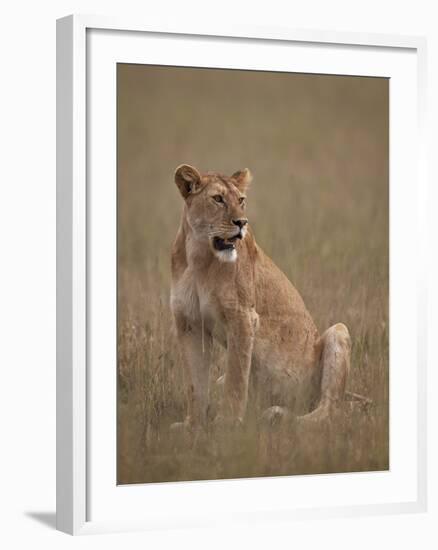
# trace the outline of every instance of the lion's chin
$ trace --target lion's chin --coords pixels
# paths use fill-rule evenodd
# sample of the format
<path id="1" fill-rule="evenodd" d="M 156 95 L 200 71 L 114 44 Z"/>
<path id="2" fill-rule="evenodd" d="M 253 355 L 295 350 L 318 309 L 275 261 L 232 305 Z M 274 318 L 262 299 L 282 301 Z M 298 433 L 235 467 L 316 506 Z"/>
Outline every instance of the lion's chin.
<path id="1" fill-rule="evenodd" d="M 225 262 L 235 262 L 237 258 L 237 253 L 236 246 L 238 241 L 244 239 L 246 235 L 246 227 L 245 227 L 239 231 L 239 233 L 231 237 L 223 237 L 215 236 L 211 241 L 211 245 L 214 253 L 219 260 Z"/>
<path id="2" fill-rule="evenodd" d="M 239 234 L 230 238 L 222 238 L 217 236 L 212 239 L 212 245 L 213 251 L 216 257 L 222 262 L 235 262 L 237 258 L 236 242 L 242 238 L 242 236 L 239 232 Z"/>
<path id="3" fill-rule="evenodd" d="M 235 262 L 237 259 L 237 252 L 235 248 L 233 247 L 232 249 L 216 250 L 215 248 L 214 252 L 215 256 L 222 262 Z"/>

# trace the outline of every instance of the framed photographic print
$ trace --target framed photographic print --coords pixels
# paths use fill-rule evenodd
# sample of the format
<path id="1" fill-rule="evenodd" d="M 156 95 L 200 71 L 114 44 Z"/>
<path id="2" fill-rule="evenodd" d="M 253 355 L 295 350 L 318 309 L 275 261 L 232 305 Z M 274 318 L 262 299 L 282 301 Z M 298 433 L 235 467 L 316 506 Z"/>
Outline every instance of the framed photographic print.
<path id="1" fill-rule="evenodd" d="M 57 44 L 58 325 L 57 340 L 57 528 L 72 534 L 236 522 L 425 510 L 426 503 L 425 412 L 425 257 L 423 248 L 425 187 L 422 133 L 424 114 L 424 40 L 417 38 L 268 29 L 157 29 L 136 23 L 93 17 L 71 16 L 58 21 Z"/>

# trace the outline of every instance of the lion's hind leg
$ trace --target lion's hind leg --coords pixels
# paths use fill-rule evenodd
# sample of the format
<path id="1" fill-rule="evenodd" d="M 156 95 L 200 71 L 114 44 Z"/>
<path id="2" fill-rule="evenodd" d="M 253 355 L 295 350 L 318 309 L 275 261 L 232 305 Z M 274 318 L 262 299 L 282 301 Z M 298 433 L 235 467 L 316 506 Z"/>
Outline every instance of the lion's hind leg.
<path id="1" fill-rule="evenodd" d="M 344 399 L 346 383 L 350 367 L 351 341 L 348 329 L 344 324 L 338 323 L 327 329 L 321 337 L 322 348 L 321 359 L 321 374 L 320 397 L 319 403 L 315 410 L 298 418 L 304 421 L 320 421 L 328 418 L 331 414 L 341 403 Z"/>

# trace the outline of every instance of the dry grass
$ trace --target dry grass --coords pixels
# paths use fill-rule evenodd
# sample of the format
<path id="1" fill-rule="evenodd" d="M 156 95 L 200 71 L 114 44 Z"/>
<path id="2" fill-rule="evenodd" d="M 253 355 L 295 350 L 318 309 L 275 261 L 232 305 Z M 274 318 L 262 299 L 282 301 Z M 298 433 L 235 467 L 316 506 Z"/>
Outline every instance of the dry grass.
<path id="1" fill-rule="evenodd" d="M 185 69 L 121 65 L 118 70 L 118 174 L 119 178 L 118 221 L 118 483 L 128 483 L 388 469 L 388 386 L 389 382 L 388 269 L 388 81 L 380 79 Z M 179 223 L 181 201 L 172 179 L 175 167 L 185 161 L 203 170 L 214 169 L 229 173 L 248 165 L 256 178 L 249 196 L 248 214 L 258 242 L 297 286 L 321 331 L 339 320 L 348 324 L 353 339 L 352 366 L 348 389 L 372 397 L 373 405 L 367 409 L 346 407 L 328 429 L 302 432 L 292 425 L 267 435 L 258 426 L 257 394 L 251 398 L 244 430 L 212 438 L 193 449 L 168 432 L 170 423 L 184 419 L 185 409 L 182 375 L 169 306 L 170 270 L 170 247 Z M 218 376 L 224 369 L 224 352 L 215 348 L 213 369 Z"/>

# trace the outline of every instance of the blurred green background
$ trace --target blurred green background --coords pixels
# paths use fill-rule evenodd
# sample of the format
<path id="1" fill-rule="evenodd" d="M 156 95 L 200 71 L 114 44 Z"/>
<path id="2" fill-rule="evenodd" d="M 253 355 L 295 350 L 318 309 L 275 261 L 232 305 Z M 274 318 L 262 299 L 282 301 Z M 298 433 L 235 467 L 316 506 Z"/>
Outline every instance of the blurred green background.
<path id="1" fill-rule="evenodd" d="M 388 309 L 389 107 L 389 80 L 374 78 L 168 67 L 118 64 L 118 289 L 119 311 L 118 333 L 119 405 L 118 410 L 119 456 L 119 482 L 150 481 L 262 475 L 267 472 L 256 450 L 243 458 L 232 455 L 233 466 L 210 457 L 205 463 L 183 453 L 176 457 L 167 429 L 169 423 L 183 419 L 184 405 L 181 375 L 169 308 L 170 248 L 179 223 L 183 203 L 173 181 L 174 169 L 181 163 L 193 164 L 201 171 L 215 170 L 228 174 L 248 166 L 255 178 L 248 196 L 248 215 L 258 243 L 297 286 L 321 332 L 337 321 L 347 323 L 353 339 L 353 359 L 349 388 L 373 398 L 373 410 L 357 419 L 355 427 L 346 429 L 344 438 L 320 443 L 336 446 L 315 463 L 308 460 L 315 446 L 302 444 L 302 459 L 287 457 L 268 474 L 385 469 L 388 465 Z M 223 355 L 218 349 L 214 368 L 223 370 Z"/>

